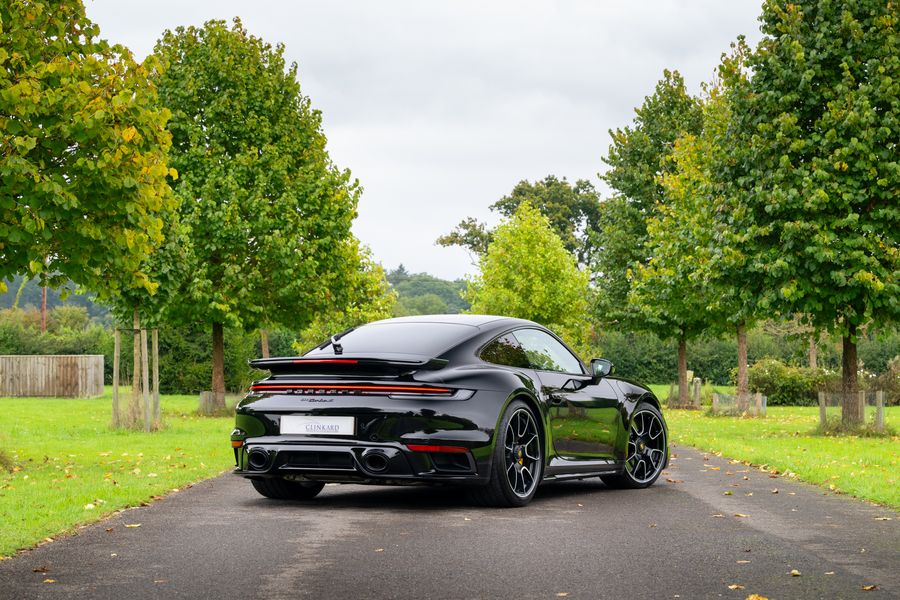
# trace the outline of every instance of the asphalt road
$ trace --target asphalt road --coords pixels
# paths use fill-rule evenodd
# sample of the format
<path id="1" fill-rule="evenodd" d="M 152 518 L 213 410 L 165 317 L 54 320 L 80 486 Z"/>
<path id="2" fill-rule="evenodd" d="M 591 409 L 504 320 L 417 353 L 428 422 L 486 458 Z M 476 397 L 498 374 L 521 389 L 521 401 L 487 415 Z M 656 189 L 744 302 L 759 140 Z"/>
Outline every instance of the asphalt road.
<path id="1" fill-rule="evenodd" d="M 614 491 L 597 480 L 546 485 L 525 509 L 487 509 L 468 506 L 461 494 L 447 489 L 328 486 L 314 502 L 277 502 L 258 497 L 247 482 L 228 475 L 195 486 L 146 507 L 123 512 L 106 521 L 0 563 L 0 599 L 65 598 L 128 599 L 158 598 L 273 599 L 477 599 L 582 599 L 745 598 L 754 593 L 772 599 L 900 598 L 900 513 L 843 497 L 685 448 L 678 448 L 672 465 L 656 485 L 648 490 Z"/>

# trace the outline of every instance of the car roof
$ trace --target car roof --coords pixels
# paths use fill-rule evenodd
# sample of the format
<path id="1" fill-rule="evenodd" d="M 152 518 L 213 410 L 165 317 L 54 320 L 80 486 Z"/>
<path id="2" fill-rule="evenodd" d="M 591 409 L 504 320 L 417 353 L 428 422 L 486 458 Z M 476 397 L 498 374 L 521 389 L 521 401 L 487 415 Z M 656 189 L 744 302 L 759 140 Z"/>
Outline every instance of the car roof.
<path id="1" fill-rule="evenodd" d="M 467 325 L 481 329 L 485 326 L 490 329 L 506 325 L 511 326 L 538 325 L 529 320 L 493 315 L 459 314 L 437 314 L 435 315 L 418 315 L 385 319 L 368 323 L 372 325 L 394 323 L 439 323 Z"/>

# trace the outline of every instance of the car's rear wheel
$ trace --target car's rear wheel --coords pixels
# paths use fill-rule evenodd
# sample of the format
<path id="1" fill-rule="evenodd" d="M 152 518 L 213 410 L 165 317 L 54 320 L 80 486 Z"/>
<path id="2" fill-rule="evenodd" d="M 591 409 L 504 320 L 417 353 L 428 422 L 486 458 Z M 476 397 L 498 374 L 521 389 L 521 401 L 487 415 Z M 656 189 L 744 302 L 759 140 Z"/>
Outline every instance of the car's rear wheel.
<path id="1" fill-rule="evenodd" d="M 324 483 L 320 482 L 304 481 L 289 481 L 281 478 L 271 477 L 272 478 L 252 479 L 251 482 L 256 491 L 267 498 L 283 500 L 302 500 L 314 498 L 324 488 Z"/>
<path id="2" fill-rule="evenodd" d="M 470 490 L 470 495 L 473 501 L 479 504 L 488 506 L 517 507 L 527 505 L 533 497 L 543 473 L 543 456 L 540 433 L 534 413 L 523 401 L 515 400 L 508 406 L 498 428 L 491 470 L 491 477 L 488 484 Z"/>
<path id="3" fill-rule="evenodd" d="M 612 487 L 635 489 L 648 487 L 656 481 L 665 465 L 667 445 L 667 431 L 660 411 L 652 404 L 640 403 L 632 415 L 629 431 L 625 468 L 622 474 L 602 477 L 603 482 Z"/>

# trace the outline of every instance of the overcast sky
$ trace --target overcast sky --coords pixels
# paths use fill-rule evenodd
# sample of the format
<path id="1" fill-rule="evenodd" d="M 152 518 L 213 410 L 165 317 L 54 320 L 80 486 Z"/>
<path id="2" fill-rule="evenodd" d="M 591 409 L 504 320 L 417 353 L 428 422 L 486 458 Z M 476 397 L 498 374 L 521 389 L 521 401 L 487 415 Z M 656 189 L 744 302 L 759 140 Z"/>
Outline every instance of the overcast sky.
<path id="1" fill-rule="evenodd" d="M 571 180 L 586 178 L 605 190 L 598 178 L 609 143 L 608 130 L 629 124 L 634 109 L 653 88 L 665 68 L 680 70 L 693 93 L 712 75 L 721 54 L 740 33 L 756 44 L 760 0 L 562 1 L 329 1 L 85 0 L 89 17 L 100 25 L 103 38 L 129 46 L 139 58 L 148 54 L 163 29 L 240 16 L 248 30 L 268 41 L 284 43 L 287 60 L 298 62 L 302 90 L 323 113 L 330 154 L 337 165 L 350 169 L 364 187 L 354 231 L 387 269 L 402 263 L 409 269 L 454 279 L 475 270 L 465 250 L 436 246 L 434 240 L 469 215 L 495 224 L 488 207 L 523 179 L 535 180 L 551 174 Z"/>

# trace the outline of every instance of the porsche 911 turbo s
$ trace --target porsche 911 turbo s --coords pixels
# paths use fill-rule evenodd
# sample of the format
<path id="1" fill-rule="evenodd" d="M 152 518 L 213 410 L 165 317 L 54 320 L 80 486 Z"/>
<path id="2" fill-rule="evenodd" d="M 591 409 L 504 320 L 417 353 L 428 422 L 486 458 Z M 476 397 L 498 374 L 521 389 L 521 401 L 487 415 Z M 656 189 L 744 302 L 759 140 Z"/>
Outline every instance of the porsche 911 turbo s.
<path id="1" fill-rule="evenodd" d="M 481 505 L 525 506 L 542 482 L 575 478 L 599 477 L 611 487 L 642 488 L 652 485 L 668 462 L 668 433 L 658 400 L 648 388 L 611 375 L 612 363 L 596 358 L 587 366 L 555 334 L 534 322 L 513 318 L 475 315 L 434 315 L 386 319 L 338 333 L 301 357 L 258 359 L 250 364 L 272 375 L 255 383 L 236 409 L 236 425 L 231 437 L 236 464 L 235 473 L 248 479 L 261 495 L 277 499 L 307 499 L 316 496 L 327 482 L 377 484 L 438 484 L 467 486 L 472 498 Z"/>

